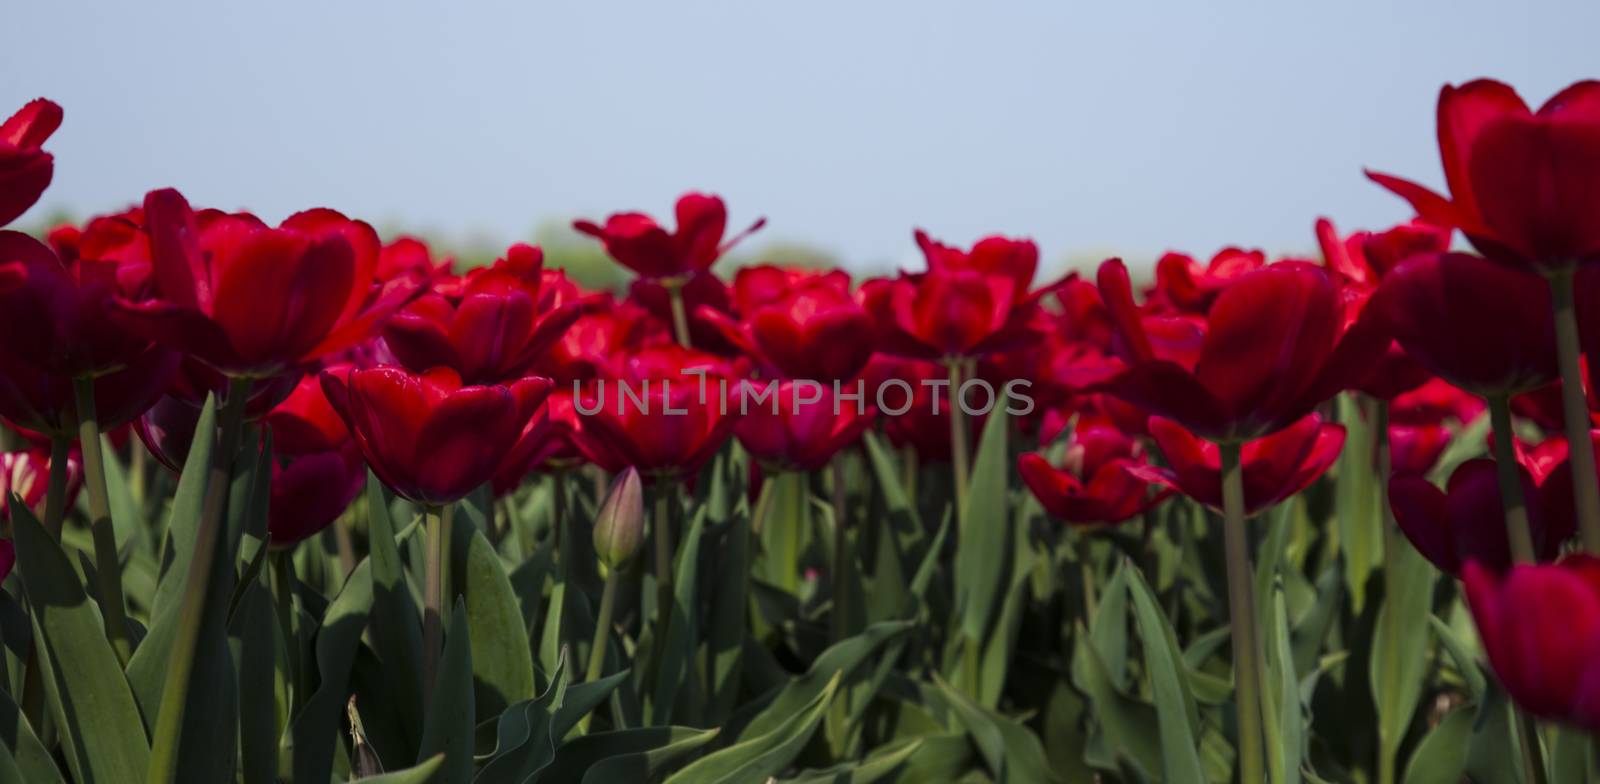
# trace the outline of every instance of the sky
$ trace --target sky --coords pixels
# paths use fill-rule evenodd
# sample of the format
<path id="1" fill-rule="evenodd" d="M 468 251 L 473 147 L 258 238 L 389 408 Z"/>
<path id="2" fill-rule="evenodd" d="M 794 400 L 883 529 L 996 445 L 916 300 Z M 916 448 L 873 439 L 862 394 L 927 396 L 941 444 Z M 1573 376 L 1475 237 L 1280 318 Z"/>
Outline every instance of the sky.
<path id="1" fill-rule="evenodd" d="M 1439 86 L 1487 75 L 1511 83 L 1534 105 L 1573 80 L 1600 76 L 1600 3 L 1585 1 L 1140 2 L 878 0 L 617 2 L 613 0 L 206 2 L 95 3 L 63 0 L 15 4 L 0 53 L 0 115 L 41 94 L 65 106 L 65 123 L 45 147 L 56 155 L 56 179 L 35 213 L 61 208 L 79 215 L 120 209 L 155 187 L 177 186 L 196 204 L 252 210 L 271 221 L 311 206 L 330 206 L 380 226 L 505 243 L 530 237 L 539 225 L 633 208 L 664 215 L 682 190 L 708 190 L 727 199 L 732 228 L 764 214 L 770 221 L 759 242 L 804 242 L 859 268 L 917 265 L 912 228 L 961 244 L 994 232 L 1033 237 L 1047 259 L 1149 258 L 1169 248 L 1206 256 L 1226 244 L 1309 252 L 1314 218 L 1326 214 L 1344 228 L 1381 227 L 1410 217 L 1403 203 L 1362 177 L 1366 166 L 1441 185 L 1433 116 Z"/>

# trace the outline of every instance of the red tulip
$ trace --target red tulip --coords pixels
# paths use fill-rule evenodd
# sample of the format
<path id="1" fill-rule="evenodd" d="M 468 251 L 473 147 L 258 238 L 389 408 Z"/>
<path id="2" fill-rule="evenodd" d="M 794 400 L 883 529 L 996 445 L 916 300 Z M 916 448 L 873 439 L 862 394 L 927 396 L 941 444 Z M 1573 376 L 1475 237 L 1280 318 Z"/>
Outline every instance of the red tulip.
<path id="1" fill-rule="evenodd" d="M 1389 432 L 1390 465 L 1393 476 L 1421 476 L 1430 472 L 1452 440 L 1454 435 L 1449 428 L 1442 425 L 1402 425 L 1390 424 Z"/>
<path id="2" fill-rule="evenodd" d="M 1511 87 L 1495 81 L 1477 80 L 1458 87 L 1444 86 L 1438 102 L 1438 139 L 1450 195 L 1448 199 L 1417 184 L 1388 175 L 1368 173 L 1375 181 L 1409 201 L 1424 220 L 1460 229 L 1482 254 L 1503 263 L 1541 271 L 1600 259 L 1600 192 L 1592 184 L 1600 179 L 1600 82 L 1585 81 L 1572 84 L 1533 113 Z"/>
<path id="3" fill-rule="evenodd" d="M 1378 312 L 1407 353 L 1443 379 L 1476 394 L 1487 396 L 1521 393 L 1547 383 L 1558 375 L 1549 288 L 1541 279 L 1468 254 L 1446 253 L 1415 257 L 1399 265 L 1385 277 L 1369 309 Z"/>
<path id="4" fill-rule="evenodd" d="M 1600 561 L 1588 555 L 1574 555 L 1554 564 L 1525 564 L 1512 566 L 1503 576 L 1478 563 L 1466 563 L 1462 573 L 1467 599 L 1493 670 L 1514 702 L 1534 716 L 1566 722 L 1594 732 L 1600 730 Z"/>
<path id="5" fill-rule="evenodd" d="M 1134 306 L 1128 274 L 1119 259 L 1109 260 L 1100 267 L 1099 280 L 1103 298 L 1114 317 L 1130 366 L 1098 388 L 1155 414 L 1174 419 L 1206 439 L 1243 441 L 1277 431 L 1304 417 L 1318 404 L 1359 380 L 1387 342 L 1378 330 L 1361 323 L 1346 330 L 1337 289 L 1322 270 L 1305 262 L 1280 262 L 1243 275 L 1215 298 L 1198 352 L 1174 351 L 1170 340 L 1160 340 Z"/>
<path id="6" fill-rule="evenodd" d="M 737 301 L 741 294 L 766 285 L 754 282 L 782 275 L 789 283 L 781 293 L 739 305 L 742 320 L 735 320 L 710 308 L 699 309 L 701 317 L 718 325 L 726 338 L 760 363 L 769 377 L 810 379 L 825 383 L 853 379 L 865 366 L 875 350 L 872 341 L 863 337 L 871 334 L 872 322 L 866 311 L 850 293 L 848 275 L 838 271 L 812 275 L 792 275 L 773 267 L 742 268 L 735 278 L 734 289 Z"/>
<path id="7" fill-rule="evenodd" d="M 275 453 L 282 455 L 305 455 L 339 450 L 351 440 L 344 420 L 325 394 L 322 383 L 317 375 L 308 375 L 301 379 L 286 398 L 265 415 L 265 422 L 272 432 Z M 330 366 L 327 370 L 340 376 L 350 371 L 349 366 Z"/>
<path id="8" fill-rule="evenodd" d="M 1146 296 L 1154 310 L 1179 312 L 1203 315 L 1208 311 L 1218 295 L 1240 276 L 1261 268 L 1266 264 L 1266 255 L 1258 250 L 1246 250 L 1230 247 L 1216 253 L 1207 265 L 1202 266 L 1189 255 L 1180 253 L 1167 253 L 1158 260 L 1155 270 L 1156 282 Z"/>
<path id="9" fill-rule="evenodd" d="M 558 386 L 552 390 L 542 410 L 525 426 L 513 447 L 496 470 L 491 482 L 493 494 L 499 497 L 515 491 L 532 471 L 555 472 L 572 468 L 581 464 L 585 458 L 576 443 L 584 418 L 577 414 L 572 390 Z"/>
<path id="10" fill-rule="evenodd" d="M 1119 523 L 1143 512 L 1163 500 L 1171 491 L 1152 492 L 1151 484 L 1128 470 L 1131 466 L 1144 465 L 1144 457 L 1138 442 L 1109 427 L 1092 426 L 1077 430 L 1068 446 L 1063 469 L 1054 468 L 1043 455 L 1032 453 L 1021 455 L 1018 467 L 1023 480 L 1047 512 L 1067 522 L 1078 524 Z"/>
<path id="11" fill-rule="evenodd" d="M 334 522 L 361 492 L 366 480 L 366 466 L 356 445 L 352 442 L 337 450 L 277 459 L 273 461 L 268 512 L 268 529 L 273 547 L 287 547 L 318 533 Z"/>
<path id="12" fill-rule="evenodd" d="M 649 216 L 638 212 L 615 213 L 607 218 L 603 227 L 586 220 L 574 221 L 575 230 L 601 240 L 608 255 L 644 278 L 657 279 L 680 278 L 708 270 L 717 259 L 740 240 L 762 227 L 766 221 L 762 217 L 740 234 L 724 242 L 727 215 L 724 203 L 718 196 L 691 192 L 680 197 L 676 204 L 677 230 L 670 233 Z"/>
<path id="13" fill-rule="evenodd" d="M 374 276 L 381 282 L 404 276 L 411 276 L 425 280 L 449 275 L 453 262 L 451 258 L 435 259 L 429 246 L 423 240 L 403 235 L 382 246 Z"/>
<path id="14" fill-rule="evenodd" d="M 574 436 L 578 447 L 590 461 L 613 473 L 632 465 L 643 474 L 659 478 L 681 478 L 697 471 L 727 440 L 738 417 L 738 402 L 730 400 L 733 386 L 743 374 L 718 357 L 673 345 L 647 348 L 612 365 L 606 377 L 590 383 L 577 397 L 581 427 Z"/>
<path id="15" fill-rule="evenodd" d="M 1271 506 L 1299 492 L 1324 473 L 1337 459 L 1345 437 L 1344 427 L 1323 423 L 1317 415 L 1310 415 L 1272 434 L 1244 443 L 1241 448 L 1244 513 L 1248 515 Z M 1200 439 L 1176 422 L 1153 416 L 1149 424 L 1150 431 L 1170 467 L 1130 466 L 1128 470 L 1144 480 L 1174 489 L 1203 504 L 1217 510 L 1222 509 L 1222 487 L 1219 449 L 1216 444 Z"/>
<path id="16" fill-rule="evenodd" d="M 691 274 L 681 285 L 680 290 L 688 322 L 690 340 L 694 348 L 723 356 L 734 356 L 741 353 L 741 349 L 726 338 L 718 325 L 704 315 L 710 310 L 732 317 L 736 317 L 728 287 L 714 275 L 708 272 Z M 662 334 L 671 340 L 673 319 L 669 289 L 661 280 L 640 277 L 629 285 L 628 302 L 643 309 L 656 320 Z"/>
<path id="17" fill-rule="evenodd" d="M 911 446 L 923 462 L 948 462 L 952 456 L 950 416 L 951 412 L 947 370 L 932 362 L 879 355 L 872 360 L 864 373 L 870 403 L 877 403 L 880 392 L 882 396 L 882 428 L 894 446 Z M 976 443 L 984 421 L 983 417 L 967 416 L 969 444 Z M 943 386 L 930 386 L 923 381 L 944 382 Z M 900 382 L 909 387 L 909 395 Z"/>
<path id="18" fill-rule="evenodd" d="M 574 322 L 534 365 L 538 372 L 554 379 L 559 387 L 570 388 L 573 381 L 592 379 L 603 374 L 614 358 L 629 355 L 646 346 L 657 346 L 671 343 L 673 339 L 665 322 L 653 318 L 651 314 L 632 301 L 614 301 L 610 294 L 602 294 L 591 307 L 585 308 Z"/>
<path id="19" fill-rule="evenodd" d="M 145 213 L 154 261 L 153 291 L 149 297 L 117 299 L 117 308 L 126 326 L 191 355 L 232 376 L 265 377 L 346 349 L 372 335 L 380 323 L 416 295 L 416 280 L 406 278 L 380 283 L 374 279 L 379 253 L 378 237 L 368 225 L 322 209 L 298 213 L 273 230 L 249 214 L 193 213 L 181 194 L 165 189 L 146 196 Z"/>
<path id="20" fill-rule="evenodd" d="M 39 516 L 43 515 L 50 475 L 50 453 L 48 447 L 33 446 L 19 451 L 0 452 L 0 521 L 10 521 L 9 499 L 15 494 L 23 505 Z M 62 468 L 67 472 L 66 494 L 64 498 L 64 508 L 70 509 L 82 485 L 83 471 L 78 451 L 75 446 L 69 454 L 67 464 Z M 4 579 L 4 568 L 0 568 L 0 580 Z"/>
<path id="21" fill-rule="evenodd" d="M 464 283 L 458 302 L 436 293 L 427 294 L 393 316 L 383 328 L 384 341 L 401 364 L 416 373 L 436 367 L 451 367 L 469 384 L 494 383 L 523 377 L 579 316 L 578 291 L 559 272 L 544 276 L 542 250 L 519 243 L 489 270 L 475 270 Z"/>
<path id="22" fill-rule="evenodd" d="M 1495 461 L 1482 457 L 1462 463 L 1450 477 L 1446 490 L 1441 490 L 1420 476 L 1397 476 L 1389 482 L 1390 505 L 1398 526 L 1419 552 L 1442 571 L 1457 575 L 1466 561 L 1477 561 L 1498 573 L 1507 570 L 1512 562 Z M 1574 521 L 1569 513 L 1564 519 L 1544 512 L 1562 504 L 1570 506 L 1570 485 L 1566 486 L 1566 497 L 1558 498 L 1535 484 L 1534 477 L 1520 467 L 1530 526 L 1539 559 L 1552 560 L 1559 554 L 1561 546 L 1573 534 Z"/>
<path id="23" fill-rule="evenodd" d="M 50 183 L 53 175 L 53 156 L 39 148 L 60 125 L 64 113 L 58 105 L 46 99 L 40 98 L 29 102 L 0 125 L 0 227 L 9 224 L 33 205 Z"/>
<path id="24" fill-rule="evenodd" d="M 450 368 L 436 368 L 418 376 L 389 366 L 365 370 L 324 371 L 319 378 L 328 400 L 341 416 L 374 473 L 397 494 L 419 503 L 441 505 L 460 499 L 490 479 L 550 390 L 550 380 L 533 376 L 507 384 L 464 387 L 459 376 Z"/>
<path id="25" fill-rule="evenodd" d="M 863 401 L 848 400 L 835 395 L 832 385 L 807 379 L 803 381 L 787 380 L 771 382 L 744 381 L 741 391 L 740 416 L 735 432 L 741 444 L 756 458 L 776 470 L 812 471 L 824 467 L 836 453 L 854 443 L 873 421 L 872 392 L 866 392 Z M 854 394 L 854 386 L 841 384 L 842 392 Z"/>

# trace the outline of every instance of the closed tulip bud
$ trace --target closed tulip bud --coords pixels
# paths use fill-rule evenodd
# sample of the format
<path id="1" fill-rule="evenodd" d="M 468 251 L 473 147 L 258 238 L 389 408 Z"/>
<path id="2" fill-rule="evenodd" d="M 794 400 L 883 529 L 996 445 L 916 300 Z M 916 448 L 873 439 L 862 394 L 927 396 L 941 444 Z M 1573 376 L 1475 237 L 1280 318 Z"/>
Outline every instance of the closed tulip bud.
<path id="1" fill-rule="evenodd" d="M 643 539 L 644 507 L 641 481 L 636 469 L 628 467 L 613 483 L 594 523 L 594 546 L 599 559 L 609 569 L 619 569 L 639 550 Z"/>

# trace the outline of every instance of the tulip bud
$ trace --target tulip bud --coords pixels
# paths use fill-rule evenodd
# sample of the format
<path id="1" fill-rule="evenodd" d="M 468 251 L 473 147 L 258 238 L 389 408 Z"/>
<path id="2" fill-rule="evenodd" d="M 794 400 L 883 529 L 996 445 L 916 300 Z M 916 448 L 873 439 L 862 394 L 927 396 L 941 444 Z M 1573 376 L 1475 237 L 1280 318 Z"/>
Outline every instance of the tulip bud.
<path id="1" fill-rule="evenodd" d="M 641 482 L 637 470 L 630 466 L 614 480 L 607 496 L 597 515 L 594 526 L 594 546 L 599 559 L 608 569 L 619 569 L 639 550 L 643 539 L 644 506 Z"/>

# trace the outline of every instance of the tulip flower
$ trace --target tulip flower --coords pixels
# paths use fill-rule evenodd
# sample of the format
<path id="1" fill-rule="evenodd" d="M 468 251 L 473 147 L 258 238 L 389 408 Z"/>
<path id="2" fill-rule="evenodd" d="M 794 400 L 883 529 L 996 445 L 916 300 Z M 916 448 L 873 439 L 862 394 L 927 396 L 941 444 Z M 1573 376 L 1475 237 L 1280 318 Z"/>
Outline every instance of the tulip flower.
<path id="1" fill-rule="evenodd" d="M 681 479 L 696 472 L 727 441 L 738 418 L 738 403 L 730 401 L 731 386 L 743 373 L 717 357 L 674 345 L 646 348 L 615 363 L 602 378 L 588 385 L 577 396 L 577 410 L 583 426 L 574 436 L 578 447 L 590 461 L 613 473 L 631 465 L 654 481 Z"/>
<path id="2" fill-rule="evenodd" d="M 273 458 L 267 526 L 274 546 L 286 547 L 312 536 L 333 523 L 361 491 L 365 483 L 366 465 L 340 414 L 327 399 L 318 376 L 305 376 L 283 402 L 266 415 L 265 421 L 273 435 Z M 348 372 L 346 368 L 334 367 L 332 373 Z"/>
<path id="3" fill-rule="evenodd" d="M 1122 522 L 1145 511 L 1166 498 L 1170 491 L 1152 492 L 1151 483 L 1127 470 L 1132 466 L 1145 464 L 1139 443 L 1108 426 L 1080 428 L 1068 445 L 1063 468 L 1055 468 L 1042 454 L 1023 454 L 1017 463 L 1022 479 L 1048 513 L 1072 524 L 1110 524 Z"/>
<path id="4" fill-rule="evenodd" d="M 844 399 L 832 386 L 806 379 L 786 380 L 769 382 L 745 381 L 742 385 L 741 415 L 734 430 L 740 442 L 755 458 L 777 470 L 810 471 L 822 468 L 836 453 L 854 443 L 873 420 L 872 393 L 866 392 L 862 401 Z M 854 388 L 847 385 L 839 387 L 844 394 L 854 394 Z"/>
<path id="5" fill-rule="evenodd" d="M 148 296 L 119 297 L 114 302 L 123 324 L 136 332 L 194 356 L 231 377 L 264 378 L 345 349 L 369 337 L 383 321 L 418 293 L 412 277 L 380 282 L 374 278 L 380 248 L 375 232 L 364 223 L 350 220 L 328 209 L 298 213 L 273 230 L 248 214 L 194 213 L 176 190 L 160 190 L 147 194 L 144 210 L 153 258 L 153 284 Z"/>
<path id="6" fill-rule="evenodd" d="M 732 285 L 741 318 L 739 322 L 709 307 L 698 309 L 699 316 L 717 325 L 727 339 L 759 362 L 769 377 L 812 379 L 824 383 L 853 379 L 865 366 L 875 350 L 872 342 L 862 337 L 871 333 L 872 325 L 869 315 L 850 293 L 849 276 L 840 271 L 818 274 L 798 274 L 768 266 L 741 269 Z"/>
<path id="7" fill-rule="evenodd" d="M 584 418 L 577 415 L 572 389 L 557 386 L 547 397 L 542 411 L 532 418 L 524 428 L 513 447 L 496 470 L 491 480 L 492 492 L 497 498 L 515 492 L 531 471 L 552 473 L 564 471 L 581 464 L 585 458 L 576 445 L 576 434 L 582 428 Z"/>
<path id="8" fill-rule="evenodd" d="M 1156 281 L 1146 297 L 1154 310 L 1203 315 L 1208 311 L 1218 295 L 1240 276 L 1263 267 L 1266 263 L 1266 255 L 1259 250 L 1246 250 L 1230 247 L 1220 251 L 1203 267 L 1189 255 L 1180 253 L 1167 253 L 1157 261 L 1155 269 Z"/>
<path id="9" fill-rule="evenodd" d="M 1317 415 L 1310 415 L 1275 433 L 1243 443 L 1240 456 L 1243 478 L 1243 513 L 1250 515 L 1272 506 L 1298 493 L 1327 471 L 1337 459 L 1345 437 L 1344 427 L 1325 423 Z M 1177 422 L 1159 417 L 1152 417 L 1148 428 L 1170 467 L 1135 465 L 1127 469 L 1139 478 L 1177 491 L 1219 512 L 1224 508 L 1219 446 L 1199 438 Z"/>
<path id="10" fill-rule="evenodd" d="M 587 381 L 602 375 L 616 357 L 627 356 L 646 346 L 657 346 L 672 342 L 671 333 L 644 308 L 630 300 L 615 301 L 609 293 L 597 296 L 590 307 L 584 308 L 576 319 L 535 363 L 536 371 L 555 380 L 558 388 L 570 389 L 573 381 Z"/>
<path id="11" fill-rule="evenodd" d="M 740 241 L 763 226 L 766 219 L 760 218 L 742 233 L 724 242 L 727 217 L 726 208 L 722 200 L 714 195 L 691 192 L 679 197 L 675 209 L 677 229 L 670 233 L 650 216 L 637 212 L 616 213 L 608 217 L 603 226 L 587 220 L 574 221 L 575 230 L 600 240 L 611 257 L 644 278 L 655 279 L 680 278 L 708 270 L 715 261 Z"/>
<path id="12" fill-rule="evenodd" d="M 320 382 L 330 404 L 344 422 L 376 475 L 397 494 L 424 505 L 439 506 L 458 500 L 489 480 L 551 388 L 549 379 L 531 377 L 504 384 L 481 386 L 464 385 L 455 370 L 439 367 L 417 376 L 400 368 L 386 366 L 367 370 L 339 369 L 321 372 Z"/>
<path id="13" fill-rule="evenodd" d="M 490 384 L 523 377 L 580 314 L 579 292 L 559 273 L 544 274 L 542 250 L 521 244 L 510 247 L 505 257 L 486 270 L 474 270 L 464 283 L 458 302 L 436 293 L 425 295 L 391 318 L 383 328 L 384 341 L 402 365 L 418 373 L 440 366 L 453 368 L 467 384 Z"/>
<path id="14" fill-rule="evenodd" d="M 1389 500 L 1397 524 L 1416 549 L 1440 570 L 1453 575 L 1459 574 L 1464 563 L 1474 560 L 1497 573 L 1504 573 L 1513 563 L 1507 539 L 1495 460 L 1483 458 L 1466 461 L 1453 472 L 1444 491 L 1419 476 L 1397 476 L 1389 481 Z M 1549 561 L 1557 557 L 1565 541 L 1572 536 L 1574 521 L 1570 515 L 1545 514 L 1560 506 L 1570 506 L 1570 487 L 1561 485 L 1559 497 L 1543 492 L 1526 469 L 1519 469 L 1525 498 L 1529 498 L 1528 512 L 1538 560 Z"/>
<path id="15" fill-rule="evenodd" d="M 710 272 L 698 272 L 681 279 L 637 278 L 630 283 L 627 302 L 644 310 L 666 329 L 666 334 L 681 345 L 724 356 L 735 356 L 742 350 L 724 336 L 719 326 L 704 315 L 710 311 L 735 317 L 730 291 L 724 283 Z"/>
<path id="16" fill-rule="evenodd" d="M 1243 441 L 1278 431 L 1301 419 L 1325 399 L 1357 382 L 1387 342 L 1378 330 L 1361 323 L 1344 330 L 1342 307 L 1336 288 L 1322 270 L 1305 262 L 1280 262 L 1244 275 L 1218 295 L 1210 311 L 1197 354 L 1165 348 L 1172 341 L 1158 340 L 1134 306 L 1127 272 L 1120 260 L 1112 259 L 1100 266 L 1099 279 L 1102 295 L 1115 321 L 1129 359 L 1129 367 L 1099 386 L 1100 390 L 1181 424 L 1189 430 L 1212 441 Z"/>
<path id="17" fill-rule="evenodd" d="M 34 204 L 51 182 L 53 174 L 53 156 L 39 148 L 60 126 L 63 115 L 61 107 L 46 99 L 40 98 L 29 102 L 0 125 L 0 227 L 11 223 Z"/>
<path id="18" fill-rule="evenodd" d="M 0 522 L 7 522 L 10 518 L 9 500 L 14 493 L 23 505 L 42 517 L 46 511 L 43 507 L 47 499 L 52 468 L 50 451 L 34 446 L 17 451 L 0 452 Z M 62 468 L 64 472 L 61 503 L 65 509 L 71 507 L 83 483 L 83 468 L 80 456 L 75 449 L 68 453 L 68 459 Z"/>
<path id="19" fill-rule="evenodd" d="M 1502 575 L 1474 561 L 1465 564 L 1462 574 L 1466 596 L 1492 669 L 1514 702 L 1530 714 L 1575 725 L 1591 732 L 1600 731 L 1600 559 L 1578 554 L 1554 564 L 1518 564 Z"/>

